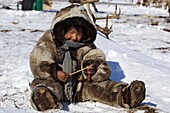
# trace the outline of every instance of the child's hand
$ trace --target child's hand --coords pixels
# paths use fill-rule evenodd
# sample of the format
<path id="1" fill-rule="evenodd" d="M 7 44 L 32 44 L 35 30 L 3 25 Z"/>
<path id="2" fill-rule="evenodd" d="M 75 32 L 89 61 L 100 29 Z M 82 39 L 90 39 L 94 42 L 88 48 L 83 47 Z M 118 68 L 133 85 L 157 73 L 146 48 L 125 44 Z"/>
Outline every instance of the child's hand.
<path id="1" fill-rule="evenodd" d="M 60 81 L 64 82 L 68 81 L 66 80 L 71 76 L 69 74 L 63 71 L 57 71 L 57 76 Z"/>

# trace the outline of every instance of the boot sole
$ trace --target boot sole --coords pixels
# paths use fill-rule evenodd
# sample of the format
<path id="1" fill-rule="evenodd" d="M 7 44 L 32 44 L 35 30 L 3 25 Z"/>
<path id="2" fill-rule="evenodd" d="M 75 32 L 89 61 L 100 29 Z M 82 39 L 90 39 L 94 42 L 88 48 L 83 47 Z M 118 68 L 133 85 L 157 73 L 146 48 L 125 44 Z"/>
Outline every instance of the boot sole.
<path id="1" fill-rule="evenodd" d="M 34 91 L 32 95 L 32 102 L 33 102 L 35 106 L 38 111 L 45 111 L 45 110 L 57 108 L 58 106 L 55 101 L 54 96 L 50 90 L 45 87 L 37 87 Z"/>
<path id="2" fill-rule="evenodd" d="M 130 94 L 130 106 L 129 104 L 130 108 L 132 108 L 137 107 L 139 104 L 140 106 L 140 104 L 145 98 L 145 93 L 146 91 L 144 82 L 140 81 L 136 81 L 138 80 L 134 81 L 133 81 L 130 86 L 129 88 Z"/>

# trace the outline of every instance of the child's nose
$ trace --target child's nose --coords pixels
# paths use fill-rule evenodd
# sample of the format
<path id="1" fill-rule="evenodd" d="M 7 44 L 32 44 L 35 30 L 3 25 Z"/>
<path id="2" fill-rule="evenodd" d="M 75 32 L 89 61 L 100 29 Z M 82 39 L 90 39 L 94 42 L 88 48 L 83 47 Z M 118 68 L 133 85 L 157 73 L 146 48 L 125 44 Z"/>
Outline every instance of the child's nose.
<path id="1" fill-rule="evenodd" d="M 72 35 L 72 39 L 71 37 L 72 41 L 76 41 L 77 39 L 77 35 L 78 34 L 74 33 Z"/>

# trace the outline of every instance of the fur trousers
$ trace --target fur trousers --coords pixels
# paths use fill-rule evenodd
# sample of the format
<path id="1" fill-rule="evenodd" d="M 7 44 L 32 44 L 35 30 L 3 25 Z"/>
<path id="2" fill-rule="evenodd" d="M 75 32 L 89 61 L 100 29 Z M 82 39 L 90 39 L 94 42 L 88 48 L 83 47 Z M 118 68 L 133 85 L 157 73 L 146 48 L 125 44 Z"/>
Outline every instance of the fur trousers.
<path id="1" fill-rule="evenodd" d="M 141 81 L 135 81 L 130 84 L 125 83 L 121 82 L 116 82 L 109 80 L 105 80 L 107 81 L 95 82 L 87 82 L 89 81 L 80 82 L 78 83 L 75 94 L 73 98 L 74 101 L 77 102 L 81 102 L 90 101 L 99 102 L 116 107 L 130 108 L 135 107 L 141 103 L 144 100 L 145 96 L 145 87 L 143 82 Z M 56 103 L 58 103 L 62 104 L 62 103 L 65 99 L 66 95 L 64 91 L 64 85 L 63 85 L 59 82 L 57 82 L 52 79 L 46 80 L 34 79 L 32 83 L 33 92 L 40 87 L 44 86 L 46 88 L 55 96 Z M 48 100 L 50 101 L 48 102 L 54 102 L 52 101 Z M 31 104 L 34 106 L 34 103 Z"/>

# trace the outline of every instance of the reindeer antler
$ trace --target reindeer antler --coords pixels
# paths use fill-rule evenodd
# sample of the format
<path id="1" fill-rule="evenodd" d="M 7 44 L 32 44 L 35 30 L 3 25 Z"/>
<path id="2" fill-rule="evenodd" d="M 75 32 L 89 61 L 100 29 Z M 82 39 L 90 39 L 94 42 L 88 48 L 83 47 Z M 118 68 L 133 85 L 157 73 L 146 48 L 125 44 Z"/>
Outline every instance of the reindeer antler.
<path id="1" fill-rule="evenodd" d="M 119 19 L 120 18 L 121 10 L 119 7 L 119 13 L 117 10 L 117 5 L 115 5 L 115 12 L 110 16 L 108 16 L 109 19 Z M 97 17 L 96 20 L 104 19 L 108 18 L 106 17 Z"/>
<path id="2" fill-rule="evenodd" d="M 101 32 L 109 39 L 108 35 L 112 32 L 112 25 L 109 29 L 108 26 L 108 19 L 110 18 L 107 14 L 107 17 L 101 19 L 106 19 L 106 26 L 104 27 L 102 27 L 96 24 L 96 19 L 97 19 L 93 14 L 90 8 L 90 4 L 88 3 L 87 2 L 88 10 L 88 11 L 93 20 L 94 24 L 95 23 L 97 30 Z M 114 14 L 119 15 L 121 14 L 116 14 L 117 10 L 117 6 L 116 5 L 116 9 Z"/>
<path id="3" fill-rule="evenodd" d="M 107 14 L 106 21 L 106 26 L 104 27 L 100 27 L 100 26 L 96 24 L 97 30 L 99 30 L 101 32 L 109 39 L 109 36 L 108 36 L 112 31 L 112 25 L 109 29 L 108 26 L 108 18 L 109 18 Z"/>
<path id="4" fill-rule="evenodd" d="M 87 3 L 87 5 L 88 11 L 93 20 L 94 23 L 96 23 L 96 19 L 92 12 L 90 8 L 90 3 Z"/>

